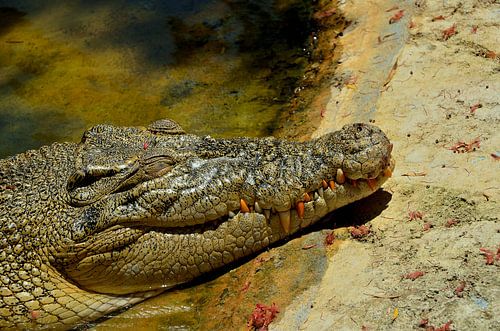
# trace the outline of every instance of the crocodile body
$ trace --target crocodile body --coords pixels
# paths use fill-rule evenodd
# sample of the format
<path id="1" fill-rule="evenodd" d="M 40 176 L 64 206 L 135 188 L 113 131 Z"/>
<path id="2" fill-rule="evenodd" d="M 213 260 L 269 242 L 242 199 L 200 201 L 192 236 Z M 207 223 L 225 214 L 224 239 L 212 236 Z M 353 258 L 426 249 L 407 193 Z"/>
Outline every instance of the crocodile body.
<path id="1" fill-rule="evenodd" d="M 87 131 L 79 144 L 58 143 L 0 161 L 0 329 L 68 329 L 140 301 L 253 253 L 313 223 L 329 212 L 372 193 L 389 177 L 394 165 L 390 155 L 392 146 L 381 130 L 371 125 L 355 124 L 308 142 L 294 142 L 268 138 L 217 139 L 186 134 L 173 121 L 164 120 L 153 123 L 149 128 L 119 127 L 100 125 Z"/>

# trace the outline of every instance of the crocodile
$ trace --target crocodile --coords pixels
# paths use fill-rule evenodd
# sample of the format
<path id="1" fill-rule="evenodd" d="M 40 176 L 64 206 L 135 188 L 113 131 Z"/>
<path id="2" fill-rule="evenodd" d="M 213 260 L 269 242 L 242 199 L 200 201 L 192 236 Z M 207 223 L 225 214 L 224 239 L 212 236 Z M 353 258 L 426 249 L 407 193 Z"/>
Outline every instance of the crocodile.
<path id="1" fill-rule="evenodd" d="M 86 131 L 79 143 L 57 143 L 0 160 L 0 329 L 69 329 L 103 317 L 252 254 L 307 227 L 335 209 L 372 194 L 391 176 L 395 164 L 391 156 L 392 145 L 381 129 L 369 124 L 351 124 L 313 140 L 302 142 L 282 140 L 271 137 L 218 139 L 188 134 L 175 122 L 164 118 L 146 127 L 118 127 L 110 125 L 98 125 Z"/>

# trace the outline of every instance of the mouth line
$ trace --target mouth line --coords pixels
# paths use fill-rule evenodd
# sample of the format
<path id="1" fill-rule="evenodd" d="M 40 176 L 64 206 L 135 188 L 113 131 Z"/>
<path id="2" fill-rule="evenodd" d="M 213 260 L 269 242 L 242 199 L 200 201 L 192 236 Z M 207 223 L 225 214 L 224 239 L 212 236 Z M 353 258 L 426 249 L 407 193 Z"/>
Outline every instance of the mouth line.
<path id="1" fill-rule="evenodd" d="M 366 185 L 369 191 L 374 192 L 379 189 L 384 180 L 392 176 L 392 166 L 388 165 L 376 177 L 370 178 L 351 179 L 345 176 L 340 168 L 338 170 L 335 179 L 326 180 L 322 180 L 318 188 L 306 191 L 289 209 L 281 210 L 277 210 L 274 206 L 269 209 L 261 209 L 256 201 L 253 206 L 249 207 L 245 200 L 240 200 L 241 209 L 232 213 L 234 217 L 240 213 L 257 213 L 265 216 L 269 223 L 273 217 L 278 217 L 282 229 L 287 236 L 291 231 L 291 219 L 299 219 L 299 223 L 312 216 L 307 214 L 307 211 L 312 209 L 316 210 L 318 204 L 322 204 L 326 203 L 330 207 L 331 202 L 337 198 L 337 194 L 341 195 L 350 190 L 367 190 Z M 337 208 L 328 208 L 322 217 Z M 310 225 L 310 221 L 304 225 Z M 230 212 L 229 219 L 232 219 Z M 301 228 L 306 227 L 301 224 Z"/>
<path id="2" fill-rule="evenodd" d="M 291 234 L 291 221 L 295 219 L 303 219 L 311 218 L 310 211 L 316 210 L 318 204 L 323 204 L 330 205 L 332 200 L 336 199 L 337 195 L 343 195 L 345 191 L 354 190 L 373 192 L 379 189 L 384 180 L 392 175 L 392 166 L 388 165 L 374 178 L 351 179 L 342 174 L 342 170 L 338 171 L 334 179 L 323 179 L 316 189 L 308 190 L 287 209 L 282 209 L 272 206 L 269 208 L 265 209 L 260 206 L 258 201 L 251 202 L 241 198 L 240 201 L 240 208 L 230 211 L 226 214 L 216 219 L 197 224 L 182 226 L 160 226 L 157 219 L 143 219 L 138 225 L 137 221 L 119 223 L 119 225 L 133 229 L 141 229 L 147 232 L 155 231 L 161 233 L 175 235 L 198 234 L 217 229 L 223 223 L 233 221 L 242 214 L 257 214 L 266 218 L 269 225 L 272 219 L 277 218 L 285 235 Z M 325 215 L 330 211 L 330 207 Z M 148 220 L 151 222 L 148 226 Z M 310 221 L 305 224 L 310 224 Z"/>

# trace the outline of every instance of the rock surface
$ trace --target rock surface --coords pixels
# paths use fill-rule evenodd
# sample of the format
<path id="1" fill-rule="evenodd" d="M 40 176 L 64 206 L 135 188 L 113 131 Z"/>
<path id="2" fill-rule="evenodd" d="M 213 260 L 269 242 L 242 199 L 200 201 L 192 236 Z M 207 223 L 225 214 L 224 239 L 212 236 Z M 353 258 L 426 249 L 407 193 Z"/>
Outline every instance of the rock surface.
<path id="1" fill-rule="evenodd" d="M 500 328 L 500 301 L 499 256 L 489 265 L 480 248 L 487 248 L 495 255 L 500 247 L 498 164 L 500 140 L 499 122 L 500 98 L 498 24 L 499 5 L 493 1 L 350 1 L 339 7 L 352 25 L 340 40 L 344 53 L 337 74 L 356 78 L 354 84 L 332 89 L 332 95 L 320 126 L 313 136 L 317 136 L 353 121 L 373 121 L 387 132 L 394 144 L 394 154 L 398 163 L 394 176 L 384 189 L 392 195 L 387 208 L 368 222 L 372 232 L 366 241 L 345 240 L 335 254 L 328 254 L 328 265 L 322 279 L 285 308 L 280 320 L 270 326 L 277 330 L 299 329 L 303 330 L 416 329 L 421 322 L 428 320 L 427 326 L 441 327 L 451 320 L 450 328 L 458 330 L 474 329 L 489 330 Z M 420 270 L 424 275 L 413 280 L 403 277 Z M 404 15 L 399 21 L 389 24 L 389 20 L 402 10 Z M 307 301 L 312 308 L 303 313 Z"/>

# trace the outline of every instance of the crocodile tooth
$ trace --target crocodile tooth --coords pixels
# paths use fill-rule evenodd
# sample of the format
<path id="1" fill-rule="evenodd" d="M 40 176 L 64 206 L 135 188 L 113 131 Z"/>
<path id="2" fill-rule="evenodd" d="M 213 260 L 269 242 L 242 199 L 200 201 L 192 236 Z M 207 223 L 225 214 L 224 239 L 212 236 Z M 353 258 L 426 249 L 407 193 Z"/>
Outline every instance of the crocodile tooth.
<path id="1" fill-rule="evenodd" d="M 267 220 L 269 220 L 271 215 L 271 210 L 269 209 L 264 209 L 263 212 Z"/>
<path id="2" fill-rule="evenodd" d="M 322 187 L 321 186 L 318 190 L 318 192 L 319 196 L 323 197 L 324 193 L 324 191 Z"/>
<path id="3" fill-rule="evenodd" d="M 235 215 L 235 213 L 231 211 L 229 211 L 228 214 L 229 218 L 233 218 Z"/>
<path id="4" fill-rule="evenodd" d="M 259 202 L 255 202 L 254 207 L 255 211 L 258 213 L 262 213 L 262 209 L 258 203 Z"/>
<path id="5" fill-rule="evenodd" d="M 384 170 L 384 176 L 387 177 L 391 177 L 392 175 L 392 169 L 391 171 L 390 167 L 386 167 Z"/>
<path id="6" fill-rule="evenodd" d="M 303 218 L 304 216 L 304 202 L 300 201 L 298 203 L 297 201 L 296 207 L 297 213 L 299 218 Z"/>
<path id="7" fill-rule="evenodd" d="M 319 196 L 318 192 L 314 192 L 314 200 L 316 200 L 320 197 Z"/>
<path id="8" fill-rule="evenodd" d="M 247 204 L 244 199 L 240 199 L 240 211 L 243 213 L 249 213 L 250 211 L 250 209 L 249 209 Z"/>
<path id="9" fill-rule="evenodd" d="M 332 179 L 329 183 L 329 186 L 331 190 L 334 190 L 335 186 L 335 183 Z"/>
<path id="10" fill-rule="evenodd" d="M 311 200 L 311 198 L 309 194 L 308 193 L 304 193 L 303 198 L 304 202 L 310 202 Z"/>
<path id="11" fill-rule="evenodd" d="M 290 231 L 290 211 L 288 210 L 289 211 L 279 212 L 279 217 L 281 225 L 285 233 L 288 234 Z"/>
<path id="12" fill-rule="evenodd" d="M 336 179 L 337 183 L 341 184 L 345 183 L 345 176 L 342 169 L 338 168 L 337 170 Z"/>
<path id="13" fill-rule="evenodd" d="M 326 181 L 324 180 L 322 180 L 322 186 L 325 190 L 328 186 L 328 185 Z"/>
<path id="14" fill-rule="evenodd" d="M 370 187 L 372 191 L 375 191 L 377 187 L 377 180 L 375 179 L 367 179 L 367 183 L 369 187 Z"/>

